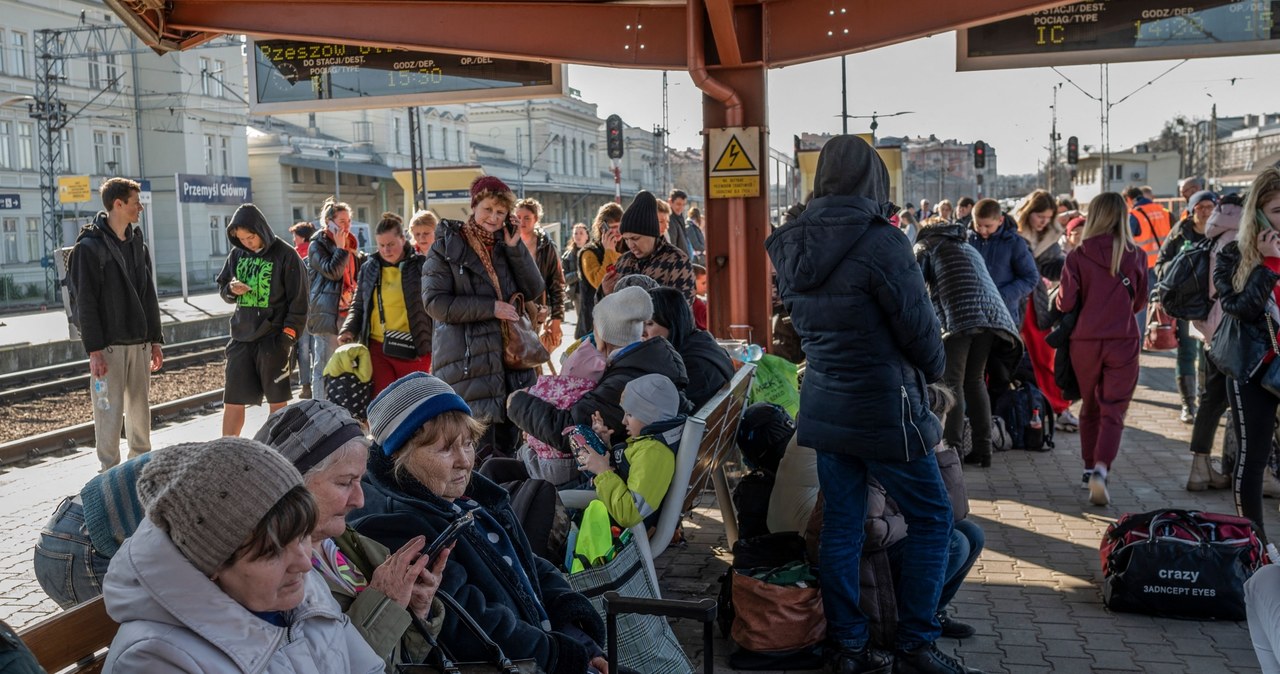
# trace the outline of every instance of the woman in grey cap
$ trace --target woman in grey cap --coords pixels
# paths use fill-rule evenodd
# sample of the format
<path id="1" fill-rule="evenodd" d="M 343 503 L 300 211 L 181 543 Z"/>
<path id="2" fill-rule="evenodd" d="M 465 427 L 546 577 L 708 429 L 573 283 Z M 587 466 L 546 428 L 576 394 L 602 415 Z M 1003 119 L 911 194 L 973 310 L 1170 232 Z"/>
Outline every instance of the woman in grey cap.
<path id="1" fill-rule="evenodd" d="M 443 622 L 444 606 L 434 597 L 450 553 L 448 548 L 430 563 L 420 554 L 427 541 L 422 534 L 411 538 L 393 554 L 382 544 L 357 533 L 346 524 L 346 515 L 365 504 L 360 480 L 366 472 L 369 443 L 358 424 L 343 407 L 326 401 L 304 399 L 272 414 L 254 439 L 275 448 L 298 469 L 318 508 L 317 524 L 312 536 L 311 565 L 325 580 L 335 600 L 366 641 L 385 662 L 390 673 L 398 663 L 422 663 L 431 649 L 426 637 L 435 638 Z M 431 634 L 425 636 L 414 624 L 414 617 L 421 621 Z"/>
<path id="2" fill-rule="evenodd" d="M 311 572 L 310 541 L 317 517 L 316 505 L 297 470 L 280 453 L 258 442 L 236 438 L 223 438 L 209 442 L 179 445 L 157 454 L 143 470 L 137 486 L 148 516 L 113 559 L 103 587 L 107 612 L 120 626 L 109 650 L 104 672 L 233 672 L 279 674 L 381 673 L 385 665 L 338 608 L 320 576 Z"/>

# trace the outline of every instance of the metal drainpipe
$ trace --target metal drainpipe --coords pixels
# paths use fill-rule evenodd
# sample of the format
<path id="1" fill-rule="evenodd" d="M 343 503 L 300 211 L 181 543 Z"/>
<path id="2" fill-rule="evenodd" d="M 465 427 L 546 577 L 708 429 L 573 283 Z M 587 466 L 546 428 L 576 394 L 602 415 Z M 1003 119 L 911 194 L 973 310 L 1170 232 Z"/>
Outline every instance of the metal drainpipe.
<path id="1" fill-rule="evenodd" d="M 725 118 L 727 126 L 743 126 L 744 116 L 743 104 L 737 92 L 707 73 L 705 58 L 705 9 L 704 0 L 687 0 L 687 51 L 688 71 L 695 85 L 708 95 L 722 103 L 726 107 Z M 748 321 L 747 268 L 747 245 L 745 233 L 745 202 L 743 198 L 732 198 L 727 200 L 730 231 L 729 236 L 730 280 L 729 311 L 729 325 L 745 325 Z"/>

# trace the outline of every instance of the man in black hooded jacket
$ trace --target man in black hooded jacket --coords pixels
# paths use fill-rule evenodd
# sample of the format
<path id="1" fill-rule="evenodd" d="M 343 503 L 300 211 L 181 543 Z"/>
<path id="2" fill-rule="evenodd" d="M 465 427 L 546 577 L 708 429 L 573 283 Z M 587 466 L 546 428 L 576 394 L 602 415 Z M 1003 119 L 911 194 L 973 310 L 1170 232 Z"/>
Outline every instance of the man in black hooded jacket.
<path id="1" fill-rule="evenodd" d="M 936 610 L 944 578 L 952 523 L 951 507 L 933 451 L 941 438 L 941 423 L 931 412 L 925 385 L 943 376 L 945 357 L 940 328 L 907 237 L 887 221 L 889 174 L 876 152 L 860 138 L 845 135 L 830 139 L 819 155 L 812 200 L 797 220 L 778 228 L 765 242 L 777 274 L 778 289 L 809 361 L 802 392 L 798 444 L 816 449 L 819 480 L 826 501 L 821 542 L 822 593 L 828 629 L 825 670 L 839 674 L 886 673 L 973 673 L 934 646 L 941 630 Z M 913 580 L 898 590 L 899 617 L 895 657 L 870 649 L 867 618 L 858 607 L 859 573 L 868 478 L 875 478 L 899 505 L 909 526 L 902 575 Z"/>
<path id="2" fill-rule="evenodd" d="M 308 283 L 302 262 L 294 248 L 274 235 L 262 213 L 252 204 L 243 204 L 226 227 L 232 250 L 217 279 L 220 294 L 226 302 L 237 305 L 230 321 L 231 340 L 227 347 L 223 427 L 223 436 L 239 436 L 244 423 L 245 405 L 259 405 L 265 395 L 271 413 L 283 407 L 291 400 L 290 374 L 292 350 L 305 327 L 308 308 Z"/>

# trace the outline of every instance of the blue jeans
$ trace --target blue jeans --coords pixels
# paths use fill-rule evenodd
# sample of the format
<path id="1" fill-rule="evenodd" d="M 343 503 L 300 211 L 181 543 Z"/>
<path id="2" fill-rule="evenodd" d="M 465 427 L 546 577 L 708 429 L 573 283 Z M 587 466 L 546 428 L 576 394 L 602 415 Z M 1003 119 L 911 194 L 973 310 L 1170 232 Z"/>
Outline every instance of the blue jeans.
<path id="1" fill-rule="evenodd" d="M 47 595 L 65 609 L 102 595 L 102 582 L 111 561 L 94 549 L 85 524 L 83 507 L 78 498 L 68 497 L 62 501 L 41 534 L 34 551 L 34 570 L 38 582 Z"/>
<path id="2" fill-rule="evenodd" d="M 328 400 L 323 378 L 323 372 L 328 362 L 338 347 L 337 335 L 329 335 L 311 334 L 312 346 L 311 352 L 312 366 L 312 395 L 314 400 Z"/>
<path id="3" fill-rule="evenodd" d="M 857 650 L 869 642 L 868 620 L 859 607 L 859 567 L 865 532 L 867 478 L 873 476 L 900 507 L 909 529 L 903 550 L 902 576 L 913 579 L 897 592 L 899 623 L 897 633 L 897 648 L 908 651 L 937 640 L 941 633 L 936 614 L 947 568 L 952 524 L 952 509 L 933 454 L 905 463 L 872 461 L 848 455 L 817 451 L 818 478 L 825 499 L 820 558 L 823 600 L 829 638 L 844 648 Z"/>
<path id="4" fill-rule="evenodd" d="M 968 573 L 978 558 L 985 545 L 985 535 L 980 526 L 967 519 L 953 524 L 943 585 L 937 608 L 938 612 L 944 611 L 960 588 Z M 906 539 L 889 546 L 887 553 L 894 569 L 901 569 Z M 895 587 L 902 588 L 901 576 L 895 575 Z"/>
<path id="5" fill-rule="evenodd" d="M 296 357 L 300 383 L 310 386 L 313 374 L 312 353 L 312 346 L 311 335 L 304 331 L 300 333 L 296 343 L 295 352 Z"/>

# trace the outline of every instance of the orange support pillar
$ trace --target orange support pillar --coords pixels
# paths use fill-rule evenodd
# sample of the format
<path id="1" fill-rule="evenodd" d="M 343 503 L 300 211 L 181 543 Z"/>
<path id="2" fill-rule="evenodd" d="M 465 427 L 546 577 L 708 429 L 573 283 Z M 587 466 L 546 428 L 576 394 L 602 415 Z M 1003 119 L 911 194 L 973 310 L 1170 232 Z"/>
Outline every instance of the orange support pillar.
<path id="1" fill-rule="evenodd" d="M 748 338 L 747 329 L 730 326 L 750 326 L 751 341 L 767 348 L 771 340 L 772 270 L 763 243 L 771 230 L 768 198 L 770 181 L 768 156 L 767 97 L 767 71 L 760 63 L 729 68 L 708 66 L 708 74 L 737 93 L 741 106 L 741 121 L 731 122 L 725 104 L 709 95 L 703 98 L 704 127 L 708 129 L 729 126 L 757 127 L 761 128 L 759 165 L 760 173 L 760 197 L 739 199 L 715 199 L 708 197 L 705 210 L 709 291 L 710 329 L 718 337 Z M 718 158 L 708 155 L 704 139 L 704 185 L 707 171 Z"/>

